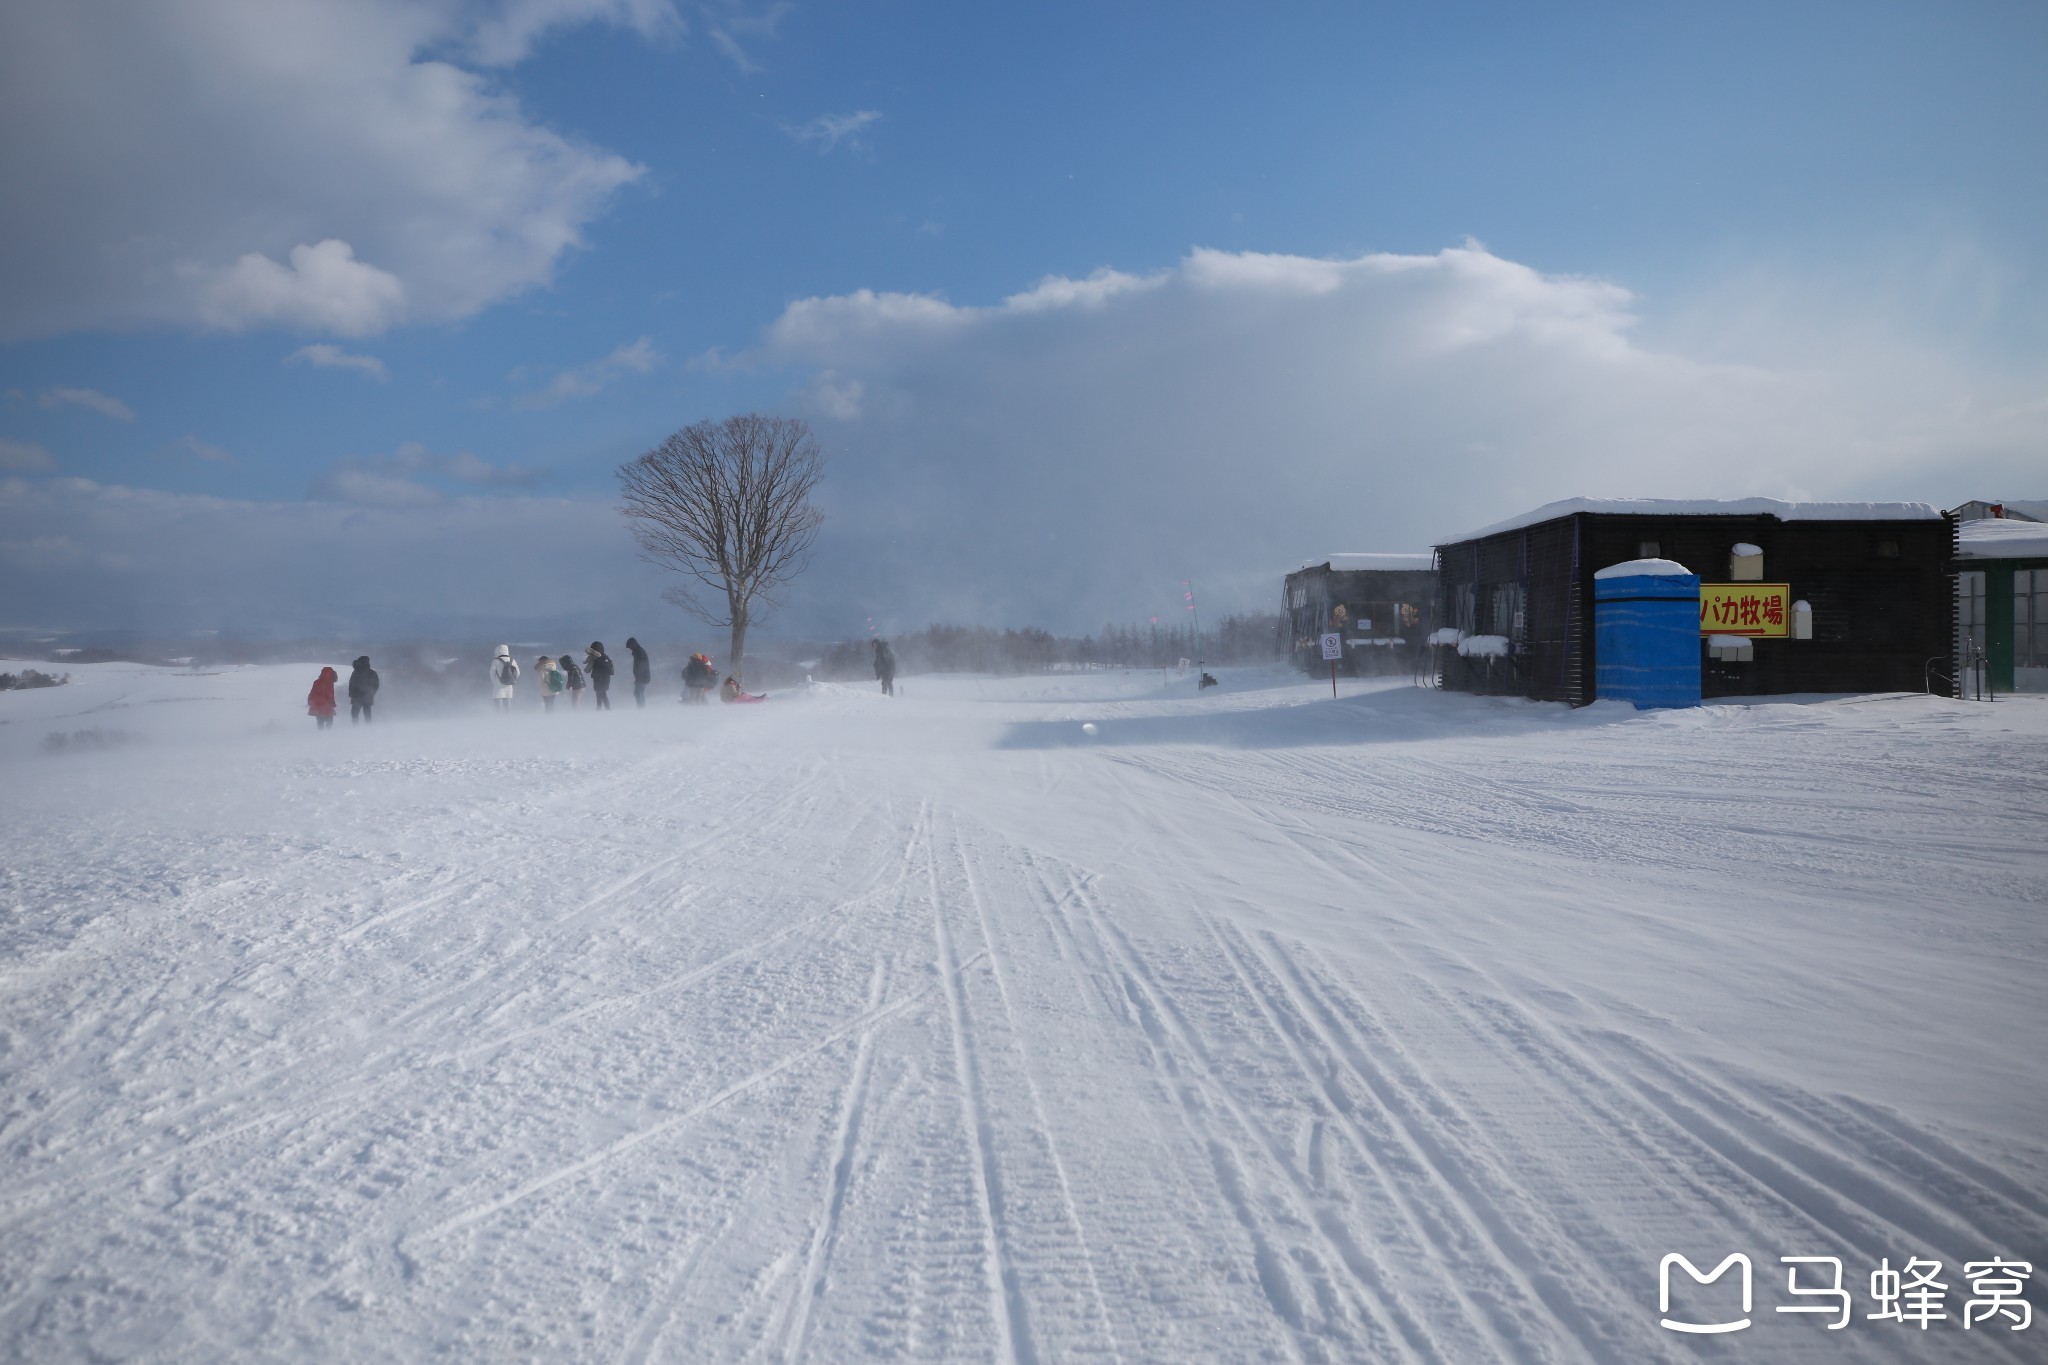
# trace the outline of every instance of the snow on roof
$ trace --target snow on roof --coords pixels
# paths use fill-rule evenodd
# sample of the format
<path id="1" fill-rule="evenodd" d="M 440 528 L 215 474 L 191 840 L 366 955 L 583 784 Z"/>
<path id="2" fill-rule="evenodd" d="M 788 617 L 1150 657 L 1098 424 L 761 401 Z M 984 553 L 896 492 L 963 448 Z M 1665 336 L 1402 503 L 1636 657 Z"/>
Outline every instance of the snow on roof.
<path id="1" fill-rule="evenodd" d="M 1643 558 L 1615 564 L 1596 570 L 1594 579 L 1607 579 L 1644 576 L 1690 576 L 1692 571 L 1683 565 L 1671 560 L 1659 558 Z"/>
<path id="2" fill-rule="evenodd" d="M 1771 498 L 1756 497 L 1740 499 L 1628 499 L 1572 498 L 1550 503 L 1523 514 L 1444 541 L 1440 545 L 1458 543 L 1523 528 L 1577 513 L 1649 516 L 1746 516 L 1769 515 L 1785 521 L 1939 520 L 1943 513 L 1932 504 L 1919 502 L 1789 502 Z"/>
<path id="3" fill-rule="evenodd" d="M 1341 552 L 1304 562 L 1300 567 L 1304 569 L 1326 566 L 1336 571 L 1381 570 L 1407 571 L 1420 570 L 1426 571 L 1434 568 L 1435 561 L 1433 552 L 1372 553 L 1360 552 Z"/>
<path id="4" fill-rule="evenodd" d="M 1958 559 L 2008 559 L 2048 557 L 2048 523 L 2003 519 L 1983 519 L 1962 523 L 1958 536 Z"/>

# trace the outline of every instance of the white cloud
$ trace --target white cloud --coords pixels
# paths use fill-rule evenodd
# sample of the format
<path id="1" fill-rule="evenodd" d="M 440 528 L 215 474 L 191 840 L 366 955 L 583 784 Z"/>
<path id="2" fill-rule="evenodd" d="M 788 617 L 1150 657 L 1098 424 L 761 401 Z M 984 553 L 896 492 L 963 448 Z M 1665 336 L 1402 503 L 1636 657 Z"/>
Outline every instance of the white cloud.
<path id="1" fill-rule="evenodd" d="M 0 437 L 0 471 L 29 472 L 54 468 L 54 462 L 46 449 L 36 442 Z"/>
<path id="2" fill-rule="evenodd" d="M 780 24 L 794 7 L 785 0 L 771 0 L 767 3 L 754 3 L 750 0 L 706 0 L 696 7 L 707 34 L 716 49 L 743 74 L 756 74 L 763 68 L 751 58 L 746 43 L 772 41 Z"/>
<path id="3" fill-rule="evenodd" d="M 470 488 L 505 488 L 529 486 L 546 475 L 544 470 L 515 464 L 495 465 L 468 451 L 439 456 L 420 443 L 403 443 L 392 456 L 351 456 L 341 458 L 313 477 L 308 486 L 308 499 L 390 508 L 434 506 L 448 501 L 451 495 L 427 480 L 439 480 Z"/>
<path id="4" fill-rule="evenodd" d="M 581 230 L 642 168 L 533 122 L 497 80 L 434 57 L 453 52 L 514 61 L 560 24 L 604 20 L 659 34 L 667 6 L 639 1 L 472 4 L 459 0 L 203 0 L 141 5 L 114 0 L 0 6 L 0 122 L 16 134 L 0 140 L 0 241 L 0 340 L 132 326 L 279 327 L 361 336 L 403 321 L 459 318 L 549 279 L 559 258 L 579 244 Z"/>
<path id="5" fill-rule="evenodd" d="M 203 275 L 197 300 L 201 319 L 209 325 L 231 331 L 270 324 L 356 336 L 380 332 L 406 315 L 406 287 L 394 274 L 355 259 L 353 248 L 346 242 L 331 238 L 310 246 L 302 244 L 290 248 L 288 267 L 257 253 L 244 254 L 233 266 L 210 272 L 191 271 L 194 276 Z"/>
<path id="6" fill-rule="evenodd" d="M 231 454 L 222 448 L 199 439 L 196 435 L 188 433 L 173 444 L 175 449 L 180 450 L 193 457 L 207 462 L 233 466 L 236 462 Z"/>
<path id="7" fill-rule="evenodd" d="M 505 0 L 495 12 L 482 18 L 466 45 L 475 60 L 487 66 L 511 66 L 527 58 L 543 35 L 554 29 L 602 21 L 634 30 L 649 40 L 679 40 L 688 28 L 670 0 Z"/>
<path id="8" fill-rule="evenodd" d="M 622 345 L 603 358 L 561 371 L 543 388 L 515 397 L 513 407 L 526 410 L 551 407 L 569 399 L 594 395 L 622 376 L 630 373 L 647 374 L 661 363 L 662 358 L 649 337 L 643 337 Z"/>
<path id="9" fill-rule="evenodd" d="M 1423 257 L 1380 253 L 1342 260 L 1196 250 L 1169 271 L 1048 279 L 990 306 L 874 290 L 794 302 L 765 330 L 759 347 L 705 369 L 787 371 L 794 405 L 813 416 L 836 455 L 828 485 L 834 514 L 819 552 L 818 610 L 887 607 L 901 619 L 1037 620 L 1082 627 L 1136 611 L 1193 576 L 1217 606 L 1276 603 L 1280 572 L 1316 552 L 1412 549 L 1556 498 L 1584 493 L 1623 496 L 1840 496 L 1961 501 L 1975 487 L 2015 487 L 2037 475 L 2042 432 L 2048 429 L 2048 378 L 2039 366 L 2006 373 L 1913 340 L 1914 327 L 1813 321 L 1795 348 L 1781 318 L 1748 348 L 1724 335 L 1712 359 L 1641 342 L 1643 302 L 1612 281 L 1547 274 L 1470 244 Z"/>
<path id="10" fill-rule="evenodd" d="M 132 423 L 136 416 L 129 405 L 119 399 L 88 388 L 58 387 L 41 393 L 38 404 L 47 410 L 66 405 L 83 407 L 113 419 Z"/>
<path id="11" fill-rule="evenodd" d="M 843 143 L 857 147 L 862 145 L 861 133 L 885 117 L 880 111 L 862 110 L 843 114 L 824 114 L 799 125 L 784 125 L 784 131 L 798 142 L 816 147 L 821 154 L 833 151 Z"/>
<path id="12" fill-rule="evenodd" d="M 803 395 L 805 406 L 833 419 L 850 422 L 860 418 L 864 384 L 858 380 L 841 382 L 833 371 L 828 369 L 813 377 L 805 389 Z"/>
<path id="13" fill-rule="evenodd" d="M 383 382 L 389 377 L 382 359 L 369 355 L 350 353 L 331 343 L 315 343 L 303 347 L 286 357 L 286 363 L 302 363 L 324 368 L 352 369 Z"/>

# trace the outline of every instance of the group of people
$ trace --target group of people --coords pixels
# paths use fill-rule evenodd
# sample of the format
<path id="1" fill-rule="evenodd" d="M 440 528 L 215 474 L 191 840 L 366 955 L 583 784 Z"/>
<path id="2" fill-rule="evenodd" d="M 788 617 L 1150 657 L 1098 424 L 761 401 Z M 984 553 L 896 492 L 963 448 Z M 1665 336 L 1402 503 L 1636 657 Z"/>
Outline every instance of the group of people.
<path id="1" fill-rule="evenodd" d="M 375 699 L 380 686 L 379 676 L 372 667 L 369 657 L 365 654 L 354 661 L 347 689 L 352 723 L 370 723 Z M 330 728 L 336 717 L 338 707 L 335 687 L 339 679 L 335 668 L 324 666 L 309 693 L 307 701 L 308 711 L 316 720 L 316 729 Z"/>
<path id="2" fill-rule="evenodd" d="M 601 641 L 593 641 L 578 660 L 574 651 L 534 659 L 532 675 L 544 710 L 551 713 L 556 700 L 566 692 L 572 710 L 577 708 L 585 690 L 592 692 L 594 709 L 611 710 L 609 691 L 616 667 Z M 700 652 L 691 654 L 682 672 L 685 704 L 705 704 L 714 689 L 726 703 L 759 703 L 767 700 L 765 694 L 748 694 L 732 674 L 721 681 L 709 655 Z M 367 655 L 356 658 L 347 688 L 352 722 L 369 723 L 380 681 Z M 500 712 L 510 710 L 523 672 L 507 644 L 498 645 L 490 665 L 493 705 Z M 336 718 L 338 673 L 332 666 L 323 668 L 308 694 L 307 709 L 319 729 L 330 728 Z M 643 708 L 653 672 L 649 656 L 636 638 L 627 638 L 626 647 L 629 652 L 635 704 Z M 884 690 L 889 690 L 895 666 L 891 657 Z M 888 646 L 878 641 L 878 671 Z"/>
<path id="3" fill-rule="evenodd" d="M 584 691 L 592 691 L 594 709 L 611 710 L 609 689 L 617 668 L 601 641 L 592 641 L 579 662 L 572 650 L 557 656 L 539 655 L 533 665 L 534 681 L 544 710 L 551 713 L 556 699 L 567 692 L 572 710 L 578 707 Z M 494 707 L 501 712 L 510 710 L 522 672 L 506 643 L 498 646 L 490 666 Z M 625 642 L 630 655 L 636 705 L 645 707 L 645 691 L 652 679 L 651 663 L 645 650 L 634 637 Z"/>

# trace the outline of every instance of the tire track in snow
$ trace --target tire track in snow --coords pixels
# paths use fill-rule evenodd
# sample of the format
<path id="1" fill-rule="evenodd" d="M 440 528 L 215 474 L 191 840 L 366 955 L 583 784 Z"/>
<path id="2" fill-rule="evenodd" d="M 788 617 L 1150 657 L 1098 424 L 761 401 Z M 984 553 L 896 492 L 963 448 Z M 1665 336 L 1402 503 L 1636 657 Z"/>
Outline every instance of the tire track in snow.
<path id="1" fill-rule="evenodd" d="M 1801 1254 L 1862 1253 L 1874 1264 L 1879 1256 L 1928 1250 L 1942 1256 L 1985 1249 L 1973 1242 L 1909 1228 L 1899 1209 L 1925 1210 L 1920 1201 L 1885 1192 L 1861 1166 L 1858 1150 L 1840 1151 L 1839 1130 L 1810 1126 L 1804 1138 L 1788 1130 L 1773 1143 L 1736 1130 L 1703 1131 L 1696 1111 L 1684 1101 L 1696 1086 L 1739 1104 L 1706 1074 L 1633 1037 L 1593 1030 L 1596 1043 L 1612 1037 L 1656 1057 L 1667 1070 L 1661 1082 L 1651 1082 L 1672 1104 L 1662 1106 L 1643 1092 L 1643 1079 L 1534 1018 L 1512 1000 L 1496 998 L 1468 1006 L 1468 1017 L 1483 1026 L 1474 1033 L 1513 1057 L 1520 1070 L 1533 1068 L 1561 1088 L 1561 1111 L 1597 1117 L 1597 1131 L 1640 1154 L 1639 1187 L 1683 1189 L 1699 1206 L 1716 1210 L 1724 1221 L 1726 1245 Z M 1536 1164 L 1517 1164 L 1530 1193 L 1547 1211 L 1570 1207 L 1569 1194 Z M 1918 1358 L 1911 1340 L 1883 1338 L 1857 1349 L 1902 1359 Z M 1788 1145 L 1818 1163 L 1818 1170 L 1800 1170 L 1797 1160 L 1781 1160 L 1771 1148 Z M 1813 1241 L 1792 1246 L 1787 1240 L 1787 1218 L 1813 1233 Z M 1625 1324 L 1627 1303 L 1603 1304 L 1602 1318 Z M 1612 1147 L 1601 1153 L 1598 1168 L 1604 1172 L 1618 1165 Z M 2038 1230 L 2032 1241 L 2002 1243 L 1999 1255 L 2041 1242 Z M 2013 1348 L 1994 1336 L 1986 1347 L 2002 1356 Z M 1626 1207 L 1626 1200 L 1608 1198 L 1607 1207 Z M 1906 1236 L 1904 1242 L 1883 1233 L 1887 1227 Z M 1857 1192 L 1876 1195 L 1874 1201 L 1860 1201 Z"/>
<path id="2" fill-rule="evenodd" d="M 1064 1161 L 1032 1069 L 1024 1030 L 1018 1025 L 1005 964 L 989 919 L 987 902 L 955 813 L 952 817 L 952 851 L 964 880 L 986 950 L 1010 1045 L 1031 1106 L 1031 1137 L 1043 1148 L 1059 1198 L 1059 1213 L 1067 1226 L 1047 1233 L 1054 1244 L 1067 1243 L 1077 1255 L 1094 1311 L 1096 1329 L 1102 1333 L 1112 1357 L 1120 1356 L 1088 1240 Z M 1077 1349 L 1074 1343 L 1063 1343 L 1063 1355 L 1069 1355 Z"/>
<path id="3" fill-rule="evenodd" d="M 1301 998 L 1279 977 L 1265 955 L 1214 916 L 1207 916 L 1206 927 L 1246 993 L 1291 1056 L 1303 1080 L 1324 1099 L 1356 1152 L 1373 1170 L 1388 1199 L 1441 1264 L 1440 1281 L 1455 1293 L 1463 1319 L 1483 1341 L 1459 1345 L 1457 1355 L 1470 1357 L 1472 1344 L 1482 1344 L 1497 1358 L 1552 1360 L 1552 1342 L 1534 1339 L 1513 1326 L 1516 1316 L 1541 1304 L 1541 1298 L 1513 1262 L 1500 1257 L 1482 1219 L 1466 1206 L 1391 1112 L 1381 1105 L 1380 1116 L 1393 1122 L 1392 1132 L 1378 1135 L 1367 1133 L 1353 1097 L 1336 1081 L 1343 1053 Z M 1488 1287 L 1509 1301 L 1502 1303 L 1477 1296 L 1468 1288 L 1471 1265 L 1456 1263 L 1456 1257 L 1479 1261 L 1494 1279 Z M 1390 1141 L 1402 1149 L 1402 1170 L 1391 1170 L 1382 1156 Z M 1435 1188 L 1439 1208 L 1423 1210 L 1416 1185 Z M 1322 1056 L 1318 1060 L 1307 1053 L 1311 1043 Z"/>
<path id="4" fill-rule="evenodd" d="M 935 987 L 927 986 L 877 1009 L 866 1012 L 809 1044 L 731 1083 L 685 1111 L 605 1145 L 597 1151 L 526 1182 L 511 1191 L 407 1236 L 406 1240 L 431 1240 L 470 1226 L 565 1181 L 572 1180 L 656 1138 L 697 1119 L 840 1042 L 844 1038 L 887 1021 L 928 996 Z M 957 966 L 958 973 L 970 970 L 983 959 L 980 954 Z"/>
<path id="5" fill-rule="evenodd" d="M 1104 953 L 1122 976 L 1131 1018 L 1149 1041 L 1156 1069 L 1171 1078 L 1182 1113 L 1212 1161 L 1217 1185 L 1252 1244 L 1259 1283 L 1273 1309 L 1295 1334 L 1288 1347 L 1296 1359 L 1324 1350 L 1321 1334 L 1336 1334 L 1354 1349 L 1371 1348 L 1375 1354 L 1436 1361 L 1445 1359 L 1428 1330 L 1365 1260 L 1354 1265 L 1312 1212 L 1319 1200 L 1306 1178 L 1293 1168 L 1292 1155 L 1218 1078 L 1214 1058 L 1172 1002 L 1172 997 L 1121 930 L 1101 916 L 1087 896 L 1077 898 Z M 1289 1223 L 1321 1245 L 1321 1255 L 1303 1247 L 1292 1257 L 1283 1255 L 1246 1177 L 1246 1166 L 1263 1166 L 1279 1180 L 1269 1191 L 1287 1210 Z M 1348 1314 L 1331 1313 L 1325 1325 L 1314 1324 L 1289 1272 L 1289 1264 L 1302 1264 L 1313 1289 L 1325 1289 L 1348 1306 Z M 1206 1115 L 1212 1107 L 1228 1116 L 1242 1136 L 1236 1143 L 1225 1139 Z M 1343 1268 L 1345 1276 L 1331 1274 L 1332 1265 Z"/>
<path id="6" fill-rule="evenodd" d="M 1268 962 L 1293 983 L 1297 996 L 1325 1028 L 1336 1054 L 1403 1132 L 1429 1172 L 1497 1249 L 1503 1266 L 1516 1268 L 1516 1279 L 1537 1300 L 1561 1334 L 1594 1360 L 1621 1362 L 1641 1359 L 1651 1348 L 1614 1342 L 1600 1324 L 1632 1322 L 1634 1306 L 1618 1300 L 1605 1285 L 1575 1289 L 1560 1282 L 1552 1267 L 1574 1264 L 1579 1255 L 1574 1240 L 1555 1224 L 1554 1201 L 1533 1200 L 1503 1174 L 1514 1165 L 1485 1136 L 1486 1125 L 1440 1087 L 1432 1083 L 1395 1042 L 1395 1035 L 1361 994 L 1339 983 L 1326 964 L 1313 973 L 1306 964 L 1320 959 L 1312 950 L 1301 948 Z M 1598 1321 L 1577 1300 L 1585 1293 L 1608 1297 Z"/>
<path id="7" fill-rule="evenodd" d="M 852 1180 L 854 1162 L 872 1072 L 874 1030 L 861 1033 L 839 1106 L 828 1185 L 822 1206 L 814 1220 L 813 1234 L 801 1277 L 792 1296 L 788 1318 L 777 1335 L 782 1343 L 781 1356 L 792 1364 L 802 1358 L 812 1307 L 824 1293 L 826 1270 L 838 1237 L 841 1217 Z M 881 1004 L 886 977 L 883 960 L 876 957 L 868 995 L 868 1008 L 872 1011 Z"/>
<path id="8" fill-rule="evenodd" d="M 934 944 L 950 1022 L 955 1072 L 960 1089 L 961 1121 L 974 1158 L 971 1169 L 984 1242 L 986 1276 L 1000 1357 L 1017 1363 L 1036 1360 L 1023 1299 L 1005 1254 L 1004 1195 L 991 1148 L 992 1138 L 974 1040 L 958 978 L 957 960 L 940 895 L 935 856 L 932 849 L 932 814 L 929 801 L 921 804 L 917 821 L 923 830 Z"/>

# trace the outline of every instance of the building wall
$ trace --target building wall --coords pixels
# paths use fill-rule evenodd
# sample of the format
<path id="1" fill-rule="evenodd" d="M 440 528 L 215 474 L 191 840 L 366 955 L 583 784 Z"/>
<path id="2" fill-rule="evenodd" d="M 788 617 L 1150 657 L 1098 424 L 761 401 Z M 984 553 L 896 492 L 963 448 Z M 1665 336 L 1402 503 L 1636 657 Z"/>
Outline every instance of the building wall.
<path id="1" fill-rule="evenodd" d="M 1335 605 L 1344 604 L 1355 619 L 1373 619 L 1372 636 L 1400 635 L 1406 643 L 1398 648 L 1379 647 L 1371 656 L 1360 650 L 1347 650 L 1346 672 L 1409 670 L 1423 641 L 1436 624 L 1436 574 L 1429 570 L 1333 570 L 1325 565 L 1316 565 L 1286 576 L 1283 603 L 1293 639 L 1291 655 L 1298 667 L 1313 674 L 1328 670 L 1320 655 L 1319 638 Z M 1390 609 L 1404 603 L 1420 609 L 1419 620 L 1413 624 L 1389 622 Z"/>
<path id="2" fill-rule="evenodd" d="M 1442 683 L 1462 690 L 1495 690 L 1581 705 L 1592 700 L 1594 649 L 1591 626 L 1592 573 L 1609 565 L 1645 556 L 1675 560 L 1709 583 L 1730 582 L 1730 550 L 1739 541 L 1763 548 L 1763 582 L 1784 583 L 1813 609 L 1814 639 L 1759 639 L 1749 663 L 1721 663 L 1702 656 L 1705 697 L 1800 692 L 1920 691 L 1931 658 L 1946 675 L 1953 637 L 1953 591 L 1946 573 L 1952 543 L 1947 521 L 1783 522 L 1769 516 L 1640 516 L 1579 513 L 1550 522 L 1439 548 L 1444 620 L 1471 634 L 1499 634 L 1511 639 L 1509 659 L 1492 665 L 1454 659 L 1445 661 Z"/>

